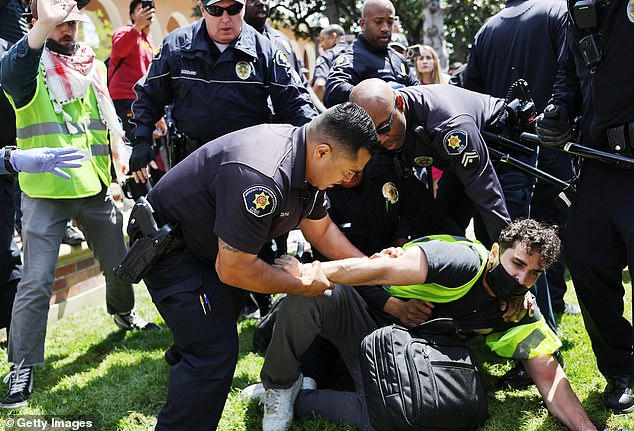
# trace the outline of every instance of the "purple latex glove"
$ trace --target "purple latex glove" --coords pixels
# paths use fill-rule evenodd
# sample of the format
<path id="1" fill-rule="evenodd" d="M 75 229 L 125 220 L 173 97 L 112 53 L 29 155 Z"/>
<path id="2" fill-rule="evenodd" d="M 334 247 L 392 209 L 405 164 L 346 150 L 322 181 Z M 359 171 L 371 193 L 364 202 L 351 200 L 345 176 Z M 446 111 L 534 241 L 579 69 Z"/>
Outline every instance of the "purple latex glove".
<path id="1" fill-rule="evenodd" d="M 16 149 L 11 152 L 10 162 L 14 169 L 19 172 L 38 173 L 49 172 L 62 178 L 67 179 L 71 179 L 70 175 L 60 169 L 63 168 L 74 168 L 81 167 L 81 163 L 71 161 L 82 159 L 83 155 L 75 147 L 53 148 L 43 147 L 41 148 L 35 148 L 26 150 Z"/>

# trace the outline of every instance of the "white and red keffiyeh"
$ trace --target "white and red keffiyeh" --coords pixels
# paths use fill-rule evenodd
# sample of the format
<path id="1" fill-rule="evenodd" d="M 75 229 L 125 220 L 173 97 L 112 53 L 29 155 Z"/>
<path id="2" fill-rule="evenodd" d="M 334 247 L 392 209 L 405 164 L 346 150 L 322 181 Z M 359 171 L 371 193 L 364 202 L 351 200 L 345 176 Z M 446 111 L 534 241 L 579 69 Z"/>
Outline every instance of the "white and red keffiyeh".
<path id="1" fill-rule="evenodd" d="M 65 112 L 63 106 L 85 96 L 91 85 L 95 94 L 101 119 L 109 131 L 112 152 L 118 179 L 122 181 L 124 173 L 128 170 L 125 147 L 124 133 L 108 91 L 105 78 L 94 62 L 95 54 L 91 47 L 86 44 L 79 44 L 76 52 L 72 55 L 67 55 L 56 53 L 44 46 L 41 63 L 48 92 L 56 112 L 61 113 L 71 134 L 83 133 L 83 130 L 78 130 L 72 123 L 72 119 L 69 114 Z"/>

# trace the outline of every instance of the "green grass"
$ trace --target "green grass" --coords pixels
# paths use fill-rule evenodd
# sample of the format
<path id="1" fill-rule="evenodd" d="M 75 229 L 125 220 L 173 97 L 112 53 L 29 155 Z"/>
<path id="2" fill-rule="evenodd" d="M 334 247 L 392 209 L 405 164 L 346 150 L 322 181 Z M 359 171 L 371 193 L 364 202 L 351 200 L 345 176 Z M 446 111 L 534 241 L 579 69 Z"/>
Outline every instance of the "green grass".
<path id="1" fill-rule="evenodd" d="M 145 316 L 159 323 L 163 329 L 146 333 L 117 331 L 103 305 L 88 307 L 81 311 L 49 326 L 46 347 L 46 364 L 35 368 L 35 390 L 28 407 L 18 411 L 0 411 L 0 425 L 6 418 L 27 415 L 52 416 L 69 420 L 83 418 L 94 422 L 93 430 L 112 431 L 116 430 L 135 431 L 154 430 L 157 414 L 165 399 L 169 368 L 163 359 L 163 352 L 171 342 L 171 335 L 158 315 L 144 288 L 140 285 L 137 289 L 138 308 Z M 490 419 L 482 430 L 491 431 L 524 430 L 565 430 L 563 426 L 547 412 L 536 389 L 518 390 L 495 390 L 495 379 L 511 368 L 512 363 L 497 357 L 488 351 L 481 339 L 469 343 L 476 353 L 489 395 Z M 596 425 L 612 428 L 634 428 L 634 415 L 613 415 L 602 407 L 602 393 L 605 382 L 597 370 L 581 316 L 563 316 L 560 321 L 560 334 L 564 342 L 563 352 L 566 362 L 566 370 L 572 385 Z M 246 320 L 239 323 L 241 349 L 232 387 L 219 428 L 221 430 L 261 430 L 262 408 L 255 402 L 242 402 L 239 397 L 240 389 L 259 380 L 259 371 L 263 360 L 261 356 L 250 352 L 252 334 L 255 327 L 255 320 Z M 298 419 L 293 424 L 290 430 L 339 431 L 352 429 L 316 419 Z M 0 347 L 0 372 L 2 376 L 9 371 L 5 344 Z M 627 317 L 631 309 L 631 288 L 627 288 Z M 569 301 L 576 302 L 573 291 L 566 296 Z M 625 273 L 630 284 L 629 274 Z"/>

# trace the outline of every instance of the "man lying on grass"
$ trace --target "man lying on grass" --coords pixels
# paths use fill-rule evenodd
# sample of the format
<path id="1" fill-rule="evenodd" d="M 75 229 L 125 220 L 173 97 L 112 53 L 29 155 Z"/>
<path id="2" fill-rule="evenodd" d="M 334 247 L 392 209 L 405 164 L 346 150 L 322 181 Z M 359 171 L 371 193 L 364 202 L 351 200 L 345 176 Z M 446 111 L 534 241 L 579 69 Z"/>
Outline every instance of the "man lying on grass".
<path id="1" fill-rule="evenodd" d="M 452 317 L 464 335 L 487 335 L 486 344 L 500 356 L 522 360 L 543 398 L 548 409 L 571 430 L 596 430 L 571 387 L 561 366 L 553 355 L 562 344 L 545 323 L 536 306 L 533 312 L 526 313 L 525 307 L 517 307 L 520 311 L 510 318 L 505 305 L 524 303 L 526 294 L 545 268 L 555 261 L 561 248 L 555 229 L 532 220 L 518 220 L 504 229 L 490 251 L 479 243 L 462 238 L 440 235 L 413 241 L 402 248 L 390 248 L 369 258 L 355 258 L 307 265 L 320 266 L 325 275 L 336 284 L 330 296 L 305 297 L 288 295 L 280 310 L 261 373 L 262 382 L 266 391 L 263 430 L 286 430 L 293 418 L 293 406 L 299 415 L 316 414 L 336 422 L 350 424 L 361 430 L 371 430 L 359 366 L 360 341 L 368 334 L 384 323 L 377 323 L 368 310 L 368 306 L 355 290 L 346 286 L 383 285 L 393 296 L 434 302 L 433 317 Z M 300 358 L 316 335 L 321 335 L 337 347 L 351 374 L 357 393 L 326 390 L 301 390 L 303 379 L 300 370 Z M 277 261 L 278 266 L 300 278 L 305 269 L 295 258 L 283 257 Z M 295 316 L 305 316 L 301 321 Z"/>

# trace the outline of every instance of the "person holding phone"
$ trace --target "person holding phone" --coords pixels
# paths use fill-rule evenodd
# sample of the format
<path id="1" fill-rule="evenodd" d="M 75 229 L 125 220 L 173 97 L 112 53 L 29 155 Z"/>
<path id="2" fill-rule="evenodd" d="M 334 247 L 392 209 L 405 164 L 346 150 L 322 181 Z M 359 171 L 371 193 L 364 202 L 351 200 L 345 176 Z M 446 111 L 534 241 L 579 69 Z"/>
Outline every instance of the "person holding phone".
<path id="1" fill-rule="evenodd" d="M 116 30 L 112 37 L 112 48 L 108 70 L 108 87 L 118 115 L 123 125 L 126 136 L 130 140 L 132 127 L 130 121 L 132 117 L 131 105 L 136 96 L 133 90 L 134 84 L 147 73 L 154 54 L 155 48 L 148 36 L 156 12 L 153 0 L 131 0 L 129 9 L 131 25 L 126 25 Z M 156 129 L 165 134 L 167 130 L 165 122 L 162 118 L 156 124 Z"/>

